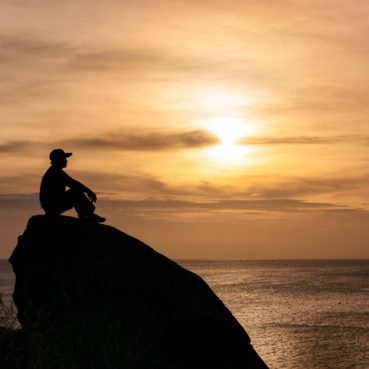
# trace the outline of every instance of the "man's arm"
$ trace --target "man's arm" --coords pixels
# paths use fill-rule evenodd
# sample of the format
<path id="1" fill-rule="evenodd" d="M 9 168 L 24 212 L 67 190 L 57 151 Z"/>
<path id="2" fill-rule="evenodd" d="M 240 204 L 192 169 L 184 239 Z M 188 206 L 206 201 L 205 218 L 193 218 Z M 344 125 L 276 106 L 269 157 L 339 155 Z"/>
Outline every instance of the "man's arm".
<path id="1" fill-rule="evenodd" d="M 77 189 L 81 191 L 86 194 L 90 201 L 95 202 L 96 202 L 97 198 L 96 194 L 90 189 L 86 186 L 84 185 L 80 182 L 74 179 L 66 173 L 63 170 L 64 181 L 66 186 L 73 189 Z"/>

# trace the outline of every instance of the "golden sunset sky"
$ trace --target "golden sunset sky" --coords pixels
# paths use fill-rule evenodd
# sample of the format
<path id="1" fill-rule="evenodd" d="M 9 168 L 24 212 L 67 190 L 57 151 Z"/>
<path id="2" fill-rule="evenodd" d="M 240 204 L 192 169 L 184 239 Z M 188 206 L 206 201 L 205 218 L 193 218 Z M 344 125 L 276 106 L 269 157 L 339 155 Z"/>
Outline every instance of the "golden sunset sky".
<path id="1" fill-rule="evenodd" d="M 72 153 L 66 172 L 98 192 L 97 213 L 108 218 L 108 223 L 140 239 L 171 258 L 235 258 L 244 259 L 309 258 L 369 258 L 369 2 L 340 0 L 144 0 L 63 0 L 3 0 L 0 4 L 1 81 L 0 192 L 0 258 L 7 258 L 31 215 L 43 212 L 37 203 L 40 179 L 49 165 L 48 153 L 59 146 Z"/>

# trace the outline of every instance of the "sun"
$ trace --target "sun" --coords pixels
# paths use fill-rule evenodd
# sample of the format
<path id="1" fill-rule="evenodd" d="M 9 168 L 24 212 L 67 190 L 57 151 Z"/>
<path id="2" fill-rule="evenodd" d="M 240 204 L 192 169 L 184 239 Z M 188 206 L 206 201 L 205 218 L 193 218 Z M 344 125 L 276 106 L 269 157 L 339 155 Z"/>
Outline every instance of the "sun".
<path id="1" fill-rule="evenodd" d="M 217 136 L 221 140 L 222 144 L 235 144 L 239 139 L 252 133 L 255 128 L 251 125 L 246 123 L 239 118 L 229 117 L 224 117 L 210 120 L 205 123 L 205 127 Z"/>
<path id="2" fill-rule="evenodd" d="M 242 119 L 234 117 L 224 117 L 209 120 L 204 123 L 204 127 L 215 135 L 220 140 L 219 144 L 207 150 L 207 152 L 211 158 L 229 165 L 239 165 L 244 162 L 248 153 L 250 152 L 251 148 L 238 143 L 240 139 L 251 134 L 256 130 L 255 126 L 243 121 Z"/>

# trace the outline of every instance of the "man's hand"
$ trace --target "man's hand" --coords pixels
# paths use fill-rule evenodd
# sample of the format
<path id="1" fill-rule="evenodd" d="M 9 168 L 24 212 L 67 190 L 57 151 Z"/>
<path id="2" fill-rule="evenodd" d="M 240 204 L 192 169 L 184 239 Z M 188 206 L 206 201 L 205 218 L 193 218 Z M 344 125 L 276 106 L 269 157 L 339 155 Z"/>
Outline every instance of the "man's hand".
<path id="1" fill-rule="evenodd" d="M 97 198 L 96 194 L 91 190 L 90 190 L 86 192 L 88 199 L 92 202 L 96 202 Z"/>

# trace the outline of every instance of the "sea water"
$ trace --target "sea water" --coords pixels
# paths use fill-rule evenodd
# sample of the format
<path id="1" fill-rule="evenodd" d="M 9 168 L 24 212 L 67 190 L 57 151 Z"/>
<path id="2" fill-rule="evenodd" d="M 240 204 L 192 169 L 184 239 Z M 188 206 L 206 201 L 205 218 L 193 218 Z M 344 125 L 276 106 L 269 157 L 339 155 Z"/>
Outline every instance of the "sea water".
<path id="1" fill-rule="evenodd" d="M 369 260 L 328 260 L 250 261 L 190 261 L 179 260 L 179 264 L 201 276 L 210 286 L 232 312 L 248 333 L 256 350 L 271 369 L 369 369 Z M 0 291 L 8 302 L 11 297 L 14 279 L 10 266 L 4 261 L 0 261 Z"/>

